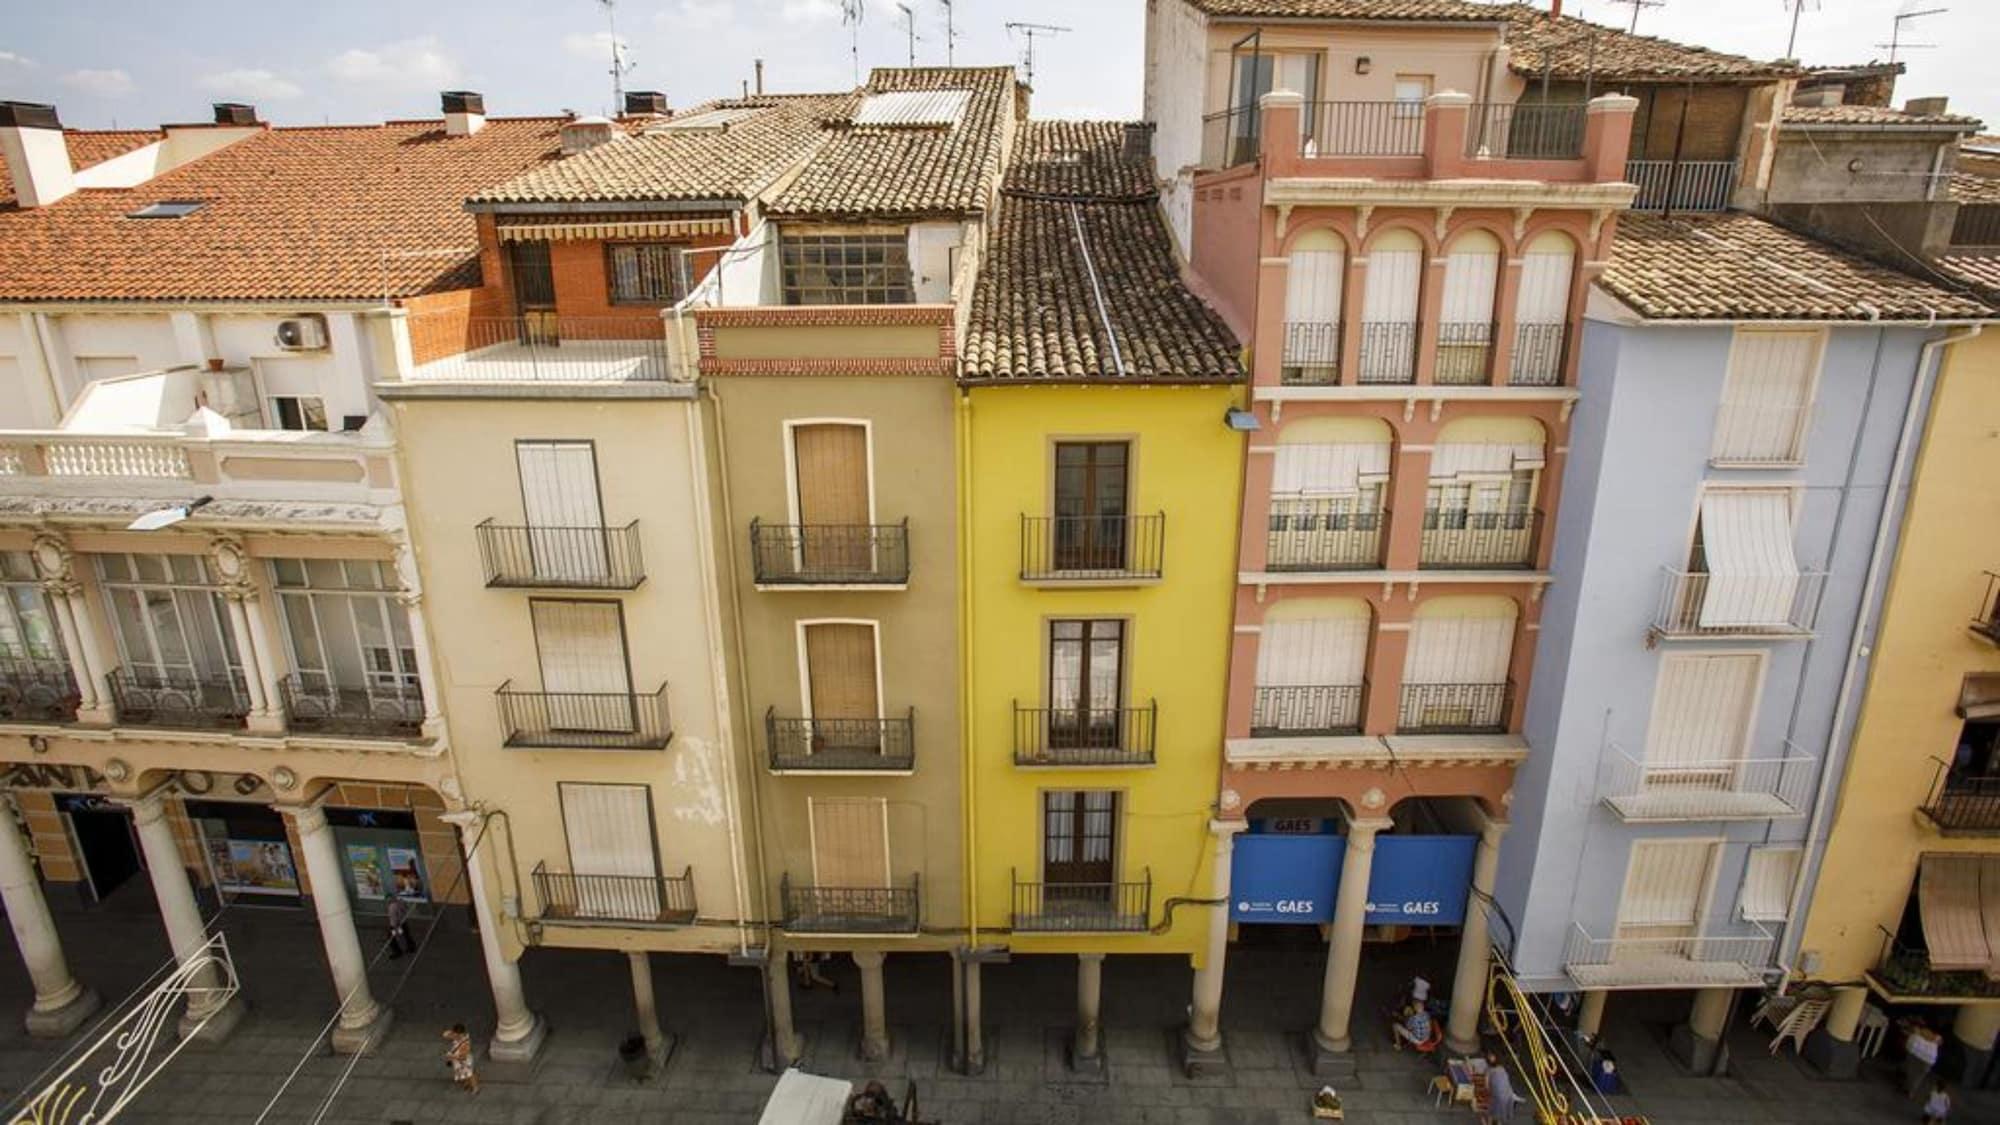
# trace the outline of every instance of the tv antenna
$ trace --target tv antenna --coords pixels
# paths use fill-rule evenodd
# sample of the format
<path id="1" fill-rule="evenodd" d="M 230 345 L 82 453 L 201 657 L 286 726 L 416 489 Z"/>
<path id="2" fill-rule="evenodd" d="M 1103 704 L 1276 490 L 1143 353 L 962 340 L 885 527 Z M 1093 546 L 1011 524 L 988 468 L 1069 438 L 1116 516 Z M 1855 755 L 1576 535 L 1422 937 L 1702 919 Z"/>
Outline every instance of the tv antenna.
<path id="1" fill-rule="evenodd" d="M 1663 7 L 1666 0 L 1610 0 L 1611 3 L 1632 7 L 1632 14 L 1628 27 L 1628 33 L 1636 33 L 1636 27 L 1640 13 L 1642 9 Z"/>
<path id="2" fill-rule="evenodd" d="M 1925 43 L 1908 43 L 1900 41 L 1903 24 L 1907 21 L 1936 14 L 1941 14 L 1949 10 L 1943 6 L 1918 10 L 1909 10 L 1895 16 L 1893 20 L 1891 40 L 1885 44 L 1877 43 L 1876 47 L 1888 49 L 1888 61 L 1893 64 L 1897 59 L 1897 52 L 1902 49 L 1924 49 L 1933 48 L 1937 44 Z"/>
<path id="3" fill-rule="evenodd" d="M 842 24 L 850 28 L 850 50 L 852 61 L 854 82 L 858 87 L 860 80 L 858 37 L 865 8 L 864 0 L 841 0 Z"/>
<path id="4" fill-rule="evenodd" d="M 1038 33 L 1047 37 L 1070 32 L 1071 28 L 1062 26 L 1023 22 L 1006 22 L 1005 27 L 1008 32 L 1020 32 L 1026 37 L 1025 66 L 1027 85 L 1032 88 L 1034 82 L 1035 66 L 1035 37 Z"/>
<path id="5" fill-rule="evenodd" d="M 916 21 L 913 9 L 906 3 L 898 2 L 896 6 L 902 13 L 906 27 L 908 59 L 908 66 L 912 68 L 916 66 L 915 46 L 922 39 L 916 32 Z"/>
<path id="6" fill-rule="evenodd" d="M 610 56 L 610 73 L 613 86 L 613 116 L 623 112 L 624 102 L 623 77 L 634 69 L 636 65 L 625 60 L 623 43 L 616 30 L 615 13 L 615 0 L 596 0 L 606 13 Z"/>
<path id="7" fill-rule="evenodd" d="M 1809 4 L 1813 10 L 1819 10 L 1821 0 L 1784 0 L 1791 11 L 1790 29 L 1785 58 L 1790 59 L 1796 58 L 1795 47 L 1801 15 Z"/>
<path id="8" fill-rule="evenodd" d="M 947 67 L 955 66 L 954 53 L 956 34 L 953 22 L 953 0 L 938 0 L 945 13 L 945 32 L 947 52 Z"/>

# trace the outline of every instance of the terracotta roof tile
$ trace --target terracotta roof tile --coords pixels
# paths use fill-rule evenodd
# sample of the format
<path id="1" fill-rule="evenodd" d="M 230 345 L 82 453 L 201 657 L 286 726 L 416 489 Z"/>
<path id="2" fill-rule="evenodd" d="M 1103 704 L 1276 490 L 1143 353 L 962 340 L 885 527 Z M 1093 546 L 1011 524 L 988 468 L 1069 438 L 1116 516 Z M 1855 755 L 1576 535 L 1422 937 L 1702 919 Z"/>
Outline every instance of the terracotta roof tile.
<path id="1" fill-rule="evenodd" d="M 1190 0 L 1194 7 L 1210 15 L 1225 18 L 1311 18 L 1396 21 L 1453 21 L 1498 22 L 1506 17 L 1495 13 L 1492 4 L 1471 0 Z"/>
<path id="2" fill-rule="evenodd" d="M 1943 273 L 1979 293 L 1988 301 L 2000 302 L 2000 254 L 1992 253 L 1943 254 L 1937 261 L 1937 268 Z"/>
<path id="3" fill-rule="evenodd" d="M 1991 204 L 2000 203 L 2000 178 L 1959 172 L 1950 177 L 1948 188 L 1951 200 L 1963 204 Z"/>
<path id="4" fill-rule="evenodd" d="M 1238 346 L 1220 318 L 1185 286 L 1152 185 L 1152 161 L 1123 155 L 1123 124 L 1028 122 L 1022 126 L 973 300 L 961 376 L 968 380 L 1062 380 L 1228 382 L 1243 379 Z M 1143 181 L 1149 188 L 1143 195 L 1131 190 Z"/>
<path id="5" fill-rule="evenodd" d="M 1494 8 L 1512 21 L 1507 35 L 1510 68 L 1517 74 L 1538 76 L 1546 70 L 1555 79 L 1580 80 L 1591 74 L 1597 80 L 1659 81 L 1695 79 L 1744 80 L 1773 79 L 1803 73 L 1797 65 L 1761 61 L 1653 37 L 1636 35 L 1570 16 L 1556 17 L 1539 8 L 1517 3 Z"/>
<path id="6" fill-rule="evenodd" d="M 79 171 L 159 140 L 164 135 L 157 130 L 65 130 L 65 140 L 72 168 Z M 4 157 L 0 157 L 0 208 L 10 207 L 15 201 L 12 179 Z"/>
<path id="7" fill-rule="evenodd" d="M 1610 261 L 1599 282 L 1608 292 L 1645 317 L 1666 320 L 1815 320 L 1834 321 L 1968 319 L 1992 315 L 1981 303 L 1746 214 L 1670 218 L 1633 213 L 1621 218 Z"/>
<path id="8" fill-rule="evenodd" d="M 1782 120 L 1785 125 L 1948 125 L 1976 128 L 1981 124 L 1977 118 L 1956 114 L 1913 114 L 1887 106 L 1855 105 L 1844 104 L 1833 106 L 1788 106 L 1783 110 Z"/>

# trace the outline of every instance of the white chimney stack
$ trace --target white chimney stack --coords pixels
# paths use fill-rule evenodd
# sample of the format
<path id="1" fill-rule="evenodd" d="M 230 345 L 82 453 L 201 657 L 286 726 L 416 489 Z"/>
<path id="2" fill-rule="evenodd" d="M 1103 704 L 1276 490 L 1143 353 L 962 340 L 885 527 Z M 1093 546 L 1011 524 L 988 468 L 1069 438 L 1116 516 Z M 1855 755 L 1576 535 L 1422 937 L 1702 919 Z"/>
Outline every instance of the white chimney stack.
<path id="1" fill-rule="evenodd" d="M 49 205 L 73 193 L 76 185 L 63 131 L 53 106 L 33 103 L 0 101 L 0 155 L 7 162 L 17 204 L 24 209 Z"/>
<path id="2" fill-rule="evenodd" d="M 582 116 L 568 121 L 560 129 L 561 152 L 566 156 L 573 155 L 612 141 L 618 136 L 617 127 L 611 120 L 600 116 Z"/>
<path id="3" fill-rule="evenodd" d="M 483 126 L 485 119 L 482 94 L 470 91 L 447 91 L 442 94 L 442 105 L 447 135 L 458 137 L 469 136 L 479 131 Z"/>

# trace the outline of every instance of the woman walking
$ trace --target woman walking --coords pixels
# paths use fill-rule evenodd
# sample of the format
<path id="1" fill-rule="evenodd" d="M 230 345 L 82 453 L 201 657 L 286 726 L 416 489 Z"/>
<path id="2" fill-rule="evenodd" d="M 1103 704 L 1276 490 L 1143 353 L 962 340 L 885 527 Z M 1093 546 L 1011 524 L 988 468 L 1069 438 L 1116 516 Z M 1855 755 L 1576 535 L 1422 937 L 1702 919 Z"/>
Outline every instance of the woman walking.
<path id="1" fill-rule="evenodd" d="M 479 1081 L 475 1071 L 472 1041 L 464 1024 L 458 1023 L 442 1033 L 445 1044 L 445 1060 L 457 1085 L 472 1095 L 479 1091 Z"/>

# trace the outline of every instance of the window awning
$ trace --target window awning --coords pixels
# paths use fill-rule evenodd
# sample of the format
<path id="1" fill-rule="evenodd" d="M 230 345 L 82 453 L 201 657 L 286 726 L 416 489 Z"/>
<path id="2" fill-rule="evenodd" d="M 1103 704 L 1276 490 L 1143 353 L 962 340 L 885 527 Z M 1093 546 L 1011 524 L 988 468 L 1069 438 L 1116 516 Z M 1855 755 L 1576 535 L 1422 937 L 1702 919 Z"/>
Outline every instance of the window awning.
<path id="1" fill-rule="evenodd" d="M 1965 676 L 1962 681 L 1957 713 L 1961 718 L 1969 720 L 1985 720 L 2000 719 L 2000 673 L 1978 673 Z"/>
<path id="2" fill-rule="evenodd" d="M 1362 483 L 1386 482 L 1390 469 L 1390 448 L 1389 444 L 1330 443 L 1282 445 L 1278 448 L 1273 469 L 1272 495 L 1277 498 L 1354 496 Z"/>
<path id="3" fill-rule="evenodd" d="M 1921 923 L 1932 969 L 1986 971 L 1993 964 L 1982 906 L 1982 868 L 1989 863 L 2000 865 L 2000 856 L 1928 854 L 1921 857 L 1918 888 Z M 1995 872 L 1994 890 L 2000 891 L 2000 872 Z"/>
<path id="4" fill-rule="evenodd" d="M 1744 626 L 1782 626 L 1788 624 L 1800 577 L 1794 553 L 1789 495 L 1780 491 L 1722 490 L 1705 493 L 1701 502 L 1702 541 L 1709 576 L 1700 611 L 1700 625 L 1705 628 Z"/>
<path id="5" fill-rule="evenodd" d="M 729 218 L 677 219 L 602 217 L 567 221 L 532 221 L 516 218 L 497 224 L 497 234 L 502 241 L 557 241 L 630 238 L 677 238 L 710 235 L 728 236 L 734 232 Z"/>
<path id="6" fill-rule="evenodd" d="M 1442 442 L 1434 448 L 1429 475 L 1433 481 L 1472 475 L 1508 475 L 1517 470 L 1542 468 L 1545 464 L 1544 446 L 1537 443 L 1481 442 Z"/>

